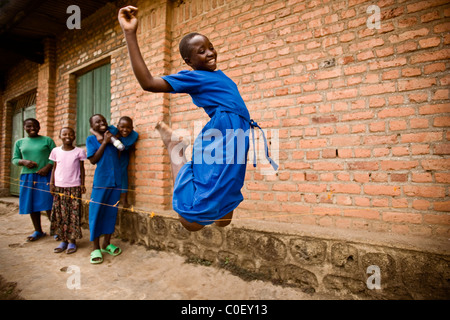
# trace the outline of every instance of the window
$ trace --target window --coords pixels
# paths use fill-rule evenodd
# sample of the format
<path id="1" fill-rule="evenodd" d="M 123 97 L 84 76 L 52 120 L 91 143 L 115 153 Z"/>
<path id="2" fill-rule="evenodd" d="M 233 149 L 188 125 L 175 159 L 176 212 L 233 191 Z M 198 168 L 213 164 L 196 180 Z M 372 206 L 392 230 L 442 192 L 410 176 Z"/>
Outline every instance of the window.
<path id="1" fill-rule="evenodd" d="M 111 91 L 110 70 L 110 64 L 107 64 L 90 71 L 82 75 L 77 78 L 77 145 L 85 145 L 86 139 L 90 134 L 89 118 L 94 114 L 101 114 L 105 117 L 109 124 L 111 115 L 110 106 L 111 100 L 110 89 Z"/>

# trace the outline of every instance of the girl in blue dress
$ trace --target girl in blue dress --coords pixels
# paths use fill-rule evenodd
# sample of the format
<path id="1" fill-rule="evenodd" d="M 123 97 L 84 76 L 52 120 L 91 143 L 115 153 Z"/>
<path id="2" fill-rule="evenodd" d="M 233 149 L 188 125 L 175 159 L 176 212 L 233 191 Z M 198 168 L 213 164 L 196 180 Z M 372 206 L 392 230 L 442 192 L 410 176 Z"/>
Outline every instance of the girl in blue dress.
<path id="1" fill-rule="evenodd" d="M 110 243 L 112 233 L 114 233 L 118 209 L 116 205 L 120 201 L 121 187 L 121 170 L 119 162 L 118 151 L 111 142 L 112 133 L 108 131 L 108 125 L 106 120 L 103 115 L 97 114 L 89 118 L 91 129 L 98 134 L 89 136 L 86 141 L 87 157 L 92 164 L 96 164 L 93 182 L 93 187 L 89 204 L 89 217 L 90 239 L 93 243 L 90 262 L 96 264 L 103 262 L 103 258 L 102 253 L 107 253 L 114 256 L 121 254 L 121 249 Z M 104 240 L 100 248 L 100 236 L 104 235 Z"/>
<path id="2" fill-rule="evenodd" d="M 119 140 L 124 144 L 125 149 L 121 151 L 119 157 L 119 161 L 121 168 L 122 183 L 121 188 L 121 207 L 126 208 L 130 206 L 128 202 L 128 167 L 130 159 L 130 155 L 139 136 L 137 132 L 133 130 L 133 121 L 130 117 L 126 116 L 122 116 L 119 120 L 117 127 L 110 125 L 108 128 L 111 133 L 115 136 L 118 136 Z"/>
<path id="3" fill-rule="evenodd" d="M 136 36 L 138 21 L 136 17 L 137 8 L 129 6 L 119 10 L 119 21 L 123 30 L 127 44 L 133 71 L 142 88 L 147 91 L 154 92 L 186 93 L 191 96 L 195 105 L 202 107 L 211 119 L 194 142 L 193 151 L 193 161 L 188 162 L 184 156 L 184 150 L 186 146 L 182 140 L 173 136 L 171 128 L 163 122 L 159 122 L 156 126 L 168 150 L 171 162 L 174 185 L 172 206 L 179 215 L 180 221 L 185 228 L 194 232 L 212 223 L 222 227 L 229 225 L 233 215 L 233 211 L 243 200 L 241 189 L 244 183 L 249 142 L 249 133 L 257 124 L 251 120 L 249 113 L 235 83 L 216 67 L 217 53 L 207 37 L 197 33 L 190 33 L 182 39 L 179 46 L 182 58 L 193 70 L 161 77 L 152 77 L 141 55 Z"/>

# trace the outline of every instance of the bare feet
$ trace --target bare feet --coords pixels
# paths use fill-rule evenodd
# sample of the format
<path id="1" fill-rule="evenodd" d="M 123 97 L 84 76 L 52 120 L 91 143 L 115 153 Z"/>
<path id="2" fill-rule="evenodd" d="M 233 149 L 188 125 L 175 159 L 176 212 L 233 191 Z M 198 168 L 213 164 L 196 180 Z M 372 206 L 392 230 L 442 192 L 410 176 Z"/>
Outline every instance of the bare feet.
<path id="1" fill-rule="evenodd" d="M 215 225 L 220 227 L 224 227 L 228 226 L 231 222 L 233 215 L 234 210 L 233 210 L 220 219 L 219 219 L 215 221 Z"/>
<path id="2" fill-rule="evenodd" d="M 172 135 L 173 131 L 167 124 L 162 121 L 159 121 L 155 127 L 156 130 L 158 130 L 164 143 L 167 148 L 172 140 Z"/>
<path id="3" fill-rule="evenodd" d="M 172 171 L 172 177 L 175 184 L 176 177 L 181 168 L 187 161 L 185 155 L 185 150 L 189 143 L 188 141 L 183 140 L 183 138 L 173 133 L 173 131 L 168 125 L 161 121 L 159 121 L 155 127 L 156 130 L 158 130 L 165 145 L 167 147 L 171 163 Z"/>
<path id="4" fill-rule="evenodd" d="M 183 142 L 183 146 L 186 147 L 189 145 L 189 141 L 185 141 L 182 137 L 175 134 L 173 132 L 172 128 L 170 128 L 167 124 L 162 121 L 159 121 L 155 127 L 156 130 L 158 130 L 164 143 L 167 148 L 172 148 L 176 145 Z"/>

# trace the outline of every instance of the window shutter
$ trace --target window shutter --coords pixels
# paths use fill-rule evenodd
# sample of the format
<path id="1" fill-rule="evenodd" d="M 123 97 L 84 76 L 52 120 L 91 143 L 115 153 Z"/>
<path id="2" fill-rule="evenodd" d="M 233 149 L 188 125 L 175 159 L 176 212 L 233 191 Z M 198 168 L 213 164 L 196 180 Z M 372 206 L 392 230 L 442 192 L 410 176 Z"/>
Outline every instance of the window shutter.
<path id="1" fill-rule="evenodd" d="M 110 91 L 111 86 L 110 77 L 110 64 L 107 64 L 84 74 L 78 77 L 77 82 L 77 145 L 85 145 L 87 137 L 90 135 L 90 129 L 89 118 L 94 114 L 102 114 L 107 120 L 109 125 L 111 114 L 110 104 L 111 100 Z"/>

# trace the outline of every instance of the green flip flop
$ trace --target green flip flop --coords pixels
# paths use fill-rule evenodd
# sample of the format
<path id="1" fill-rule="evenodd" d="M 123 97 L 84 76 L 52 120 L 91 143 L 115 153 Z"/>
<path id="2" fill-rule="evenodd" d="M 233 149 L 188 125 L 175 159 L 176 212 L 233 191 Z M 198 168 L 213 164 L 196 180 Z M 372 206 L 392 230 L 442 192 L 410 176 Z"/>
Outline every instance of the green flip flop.
<path id="1" fill-rule="evenodd" d="M 105 249 L 101 249 L 102 254 L 103 253 L 107 253 L 113 256 L 117 256 L 118 255 L 122 252 L 120 248 L 112 244 L 109 244 Z M 117 252 L 115 251 L 118 250 Z"/>
<path id="2" fill-rule="evenodd" d="M 100 249 L 95 249 L 97 250 L 92 251 L 90 255 L 90 263 L 93 264 L 99 264 L 103 262 L 103 257 Z M 97 259 L 99 260 L 94 260 Z"/>

